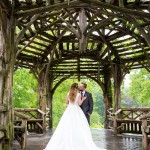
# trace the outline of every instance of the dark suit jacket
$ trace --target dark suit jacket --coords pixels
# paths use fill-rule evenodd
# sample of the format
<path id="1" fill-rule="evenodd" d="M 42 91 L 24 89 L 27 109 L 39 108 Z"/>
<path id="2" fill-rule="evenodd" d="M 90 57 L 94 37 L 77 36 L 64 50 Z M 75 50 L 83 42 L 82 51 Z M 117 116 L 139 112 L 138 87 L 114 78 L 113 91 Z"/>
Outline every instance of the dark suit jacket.
<path id="1" fill-rule="evenodd" d="M 87 97 L 84 101 L 81 106 L 80 106 L 86 116 L 89 112 L 91 114 L 93 110 L 93 101 L 92 94 L 86 91 L 85 92 L 85 97 Z"/>

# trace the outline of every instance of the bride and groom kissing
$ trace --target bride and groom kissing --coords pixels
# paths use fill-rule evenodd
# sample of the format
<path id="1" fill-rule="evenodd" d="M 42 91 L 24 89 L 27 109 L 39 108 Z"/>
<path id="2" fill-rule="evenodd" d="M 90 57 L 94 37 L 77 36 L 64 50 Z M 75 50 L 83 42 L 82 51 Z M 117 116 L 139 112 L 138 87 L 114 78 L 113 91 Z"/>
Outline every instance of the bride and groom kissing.
<path id="1" fill-rule="evenodd" d="M 66 101 L 67 105 L 68 105 L 61 118 L 56 128 L 54 133 L 51 138 L 46 147 L 44 150 L 101 150 L 101 149 L 97 147 L 92 138 L 92 136 L 89 124 L 90 124 L 90 115 L 92 114 L 93 108 L 93 101 L 92 94 L 86 91 L 87 84 L 85 83 L 80 83 L 78 86 L 78 83 L 73 83 L 70 87 L 70 89 L 66 97 Z"/>
<path id="2" fill-rule="evenodd" d="M 86 92 L 87 84 L 83 82 L 81 82 L 78 86 L 79 93 L 81 94 L 81 99 L 83 99 L 83 102 L 80 106 L 86 117 L 89 124 L 90 126 L 90 115 L 92 114 L 93 108 L 93 101 L 92 94 L 87 91 Z"/>

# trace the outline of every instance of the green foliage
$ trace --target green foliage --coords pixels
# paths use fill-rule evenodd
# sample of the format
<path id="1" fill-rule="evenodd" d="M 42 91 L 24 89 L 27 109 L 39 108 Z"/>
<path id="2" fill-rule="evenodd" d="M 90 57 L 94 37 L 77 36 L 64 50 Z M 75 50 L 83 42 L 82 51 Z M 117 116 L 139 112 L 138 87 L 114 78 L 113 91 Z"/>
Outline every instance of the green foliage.
<path id="1" fill-rule="evenodd" d="M 103 97 L 103 93 L 101 89 L 97 83 L 92 81 L 89 81 L 88 84 L 87 91 L 88 91 L 93 94 L 92 95 L 94 102 L 94 112 L 98 112 L 96 113 L 101 117 L 99 118 L 102 125 L 104 122 L 104 104 Z M 91 118 L 92 120 L 92 118 L 94 114 L 92 114 Z"/>
<path id="2" fill-rule="evenodd" d="M 135 100 L 141 102 L 142 105 L 144 106 L 144 105 L 146 106 L 150 106 L 150 73 L 146 70 L 144 69 L 140 69 L 142 70 L 136 70 L 132 72 L 133 74 L 131 76 L 130 92 L 131 97 Z"/>
<path id="3" fill-rule="evenodd" d="M 66 81 L 61 84 L 56 90 L 53 97 L 53 105 L 52 103 L 53 107 L 53 113 L 52 111 L 53 115 L 53 126 L 56 127 L 61 117 L 67 106 L 65 102 L 66 102 L 66 97 L 67 93 L 69 90 L 70 86 L 72 82 L 67 80 L 67 83 Z"/>
<path id="4" fill-rule="evenodd" d="M 121 99 L 121 107 L 124 108 L 132 108 L 141 107 L 141 103 L 137 100 L 134 100 L 130 94 L 130 88 L 126 86 L 124 88 L 123 86 L 121 90 L 122 90 L 121 96 L 122 94 Z"/>
<path id="5" fill-rule="evenodd" d="M 20 69 L 22 70 L 17 70 L 14 74 L 13 91 L 13 103 L 14 107 L 27 108 L 33 108 L 37 107 L 37 92 L 38 86 L 37 82 L 34 78 L 32 74 L 29 73 L 29 70 L 25 69 Z"/>
<path id="6" fill-rule="evenodd" d="M 90 123 L 91 121 L 90 126 L 93 128 L 99 128 L 103 127 L 102 122 L 101 124 L 102 116 L 99 115 L 98 112 L 94 111 L 93 112 L 91 116 Z"/>

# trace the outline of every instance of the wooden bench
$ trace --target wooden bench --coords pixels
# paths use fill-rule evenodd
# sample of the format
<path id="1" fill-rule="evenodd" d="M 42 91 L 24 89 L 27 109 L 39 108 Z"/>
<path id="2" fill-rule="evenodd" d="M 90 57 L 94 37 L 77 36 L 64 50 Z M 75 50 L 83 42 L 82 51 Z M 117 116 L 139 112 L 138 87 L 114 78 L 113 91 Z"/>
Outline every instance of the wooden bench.
<path id="1" fill-rule="evenodd" d="M 27 121 L 29 118 L 30 117 L 24 114 L 22 114 L 18 112 L 14 111 L 14 116 L 17 117 L 21 118 L 22 119 L 20 124 L 16 124 L 15 122 L 14 129 L 14 136 L 15 138 L 19 143 L 21 147 L 21 150 L 26 150 L 26 145 L 27 131 Z"/>
<path id="2" fill-rule="evenodd" d="M 149 140 L 148 135 L 150 135 L 150 121 L 149 123 L 150 119 L 150 114 L 144 114 L 146 115 L 141 115 L 139 119 L 142 120 L 142 133 L 143 137 L 142 138 L 142 142 L 143 150 L 148 150 L 149 142 L 150 144 L 150 138 Z"/>
<path id="3" fill-rule="evenodd" d="M 137 134 L 141 134 L 145 135 L 145 138 L 142 140 L 146 141 L 146 135 L 148 138 L 148 134 L 150 134 L 150 132 L 145 133 L 145 130 L 141 129 L 143 128 L 143 124 L 145 125 L 146 123 L 148 124 L 150 124 L 150 120 L 146 119 L 142 119 L 141 116 L 146 114 L 149 113 L 150 113 L 150 108 L 122 108 L 115 112 L 114 112 L 112 108 L 108 110 L 108 112 L 109 128 L 113 130 L 115 134 L 128 133 Z M 143 150 L 147 150 L 149 149 L 144 149 L 143 147 Z M 146 122 L 145 124 L 145 120 Z M 144 145 L 143 146 L 144 148 Z"/>
<path id="4" fill-rule="evenodd" d="M 122 108 L 115 112 L 114 113 L 112 108 L 108 110 L 108 115 L 109 125 L 108 125 L 116 134 L 121 133 L 131 133 L 142 134 L 142 128 L 141 130 L 142 122 L 139 118 L 140 116 L 145 114 L 150 113 L 150 108 Z"/>
<path id="5" fill-rule="evenodd" d="M 15 108 L 14 111 L 14 131 L 15 139 L 20 143 L 21 147 L 22 150 L 25 150 L 26 148 L 26 144 L 27 132 L 28 132 L 45 133 L 46 127 L 45 122 L 46 118 L 46 114 L 42 111 L 40 109 L 34 108 Z"/>
<path id="6" fill-rule="evenodd" d="M 40 109 L 34 108 L 15 108 L 14 110 L 22 114 L 25 114 L 29 116 L 29 119 L 27 121 L 27 131 L 29 132 L 44 133 L 46 132 L 46 114 L 42 111 Z M 22 120 L 19 118 L 15 118 L 14 122 L 16 123 L 14 124 L 21 124 Z"/>

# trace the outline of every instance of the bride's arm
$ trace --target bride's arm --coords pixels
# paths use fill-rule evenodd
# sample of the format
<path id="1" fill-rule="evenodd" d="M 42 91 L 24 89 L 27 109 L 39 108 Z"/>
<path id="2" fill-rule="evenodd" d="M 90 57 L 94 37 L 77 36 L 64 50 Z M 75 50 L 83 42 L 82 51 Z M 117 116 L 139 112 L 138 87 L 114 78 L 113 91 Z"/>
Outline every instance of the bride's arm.
<path id="1" fill-rule="evenodd" d="M 67 93 L 66 100 L 66 104 L 69 104 L 69 93 Z"/>
<path id="2" fill-rule="evenodd" d="M 83 101 L 87 98 L 85 97 L 81 98 L 81 94 L 79 94 L 78 99 L 78 104 L 79 106 L 82 105 Z"/>

